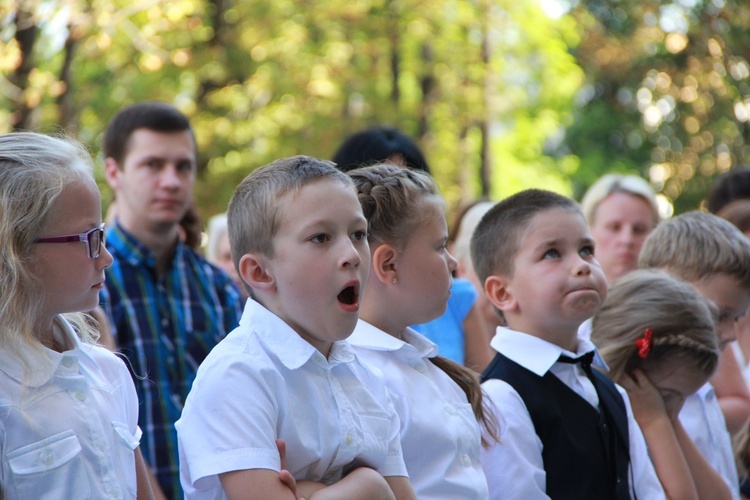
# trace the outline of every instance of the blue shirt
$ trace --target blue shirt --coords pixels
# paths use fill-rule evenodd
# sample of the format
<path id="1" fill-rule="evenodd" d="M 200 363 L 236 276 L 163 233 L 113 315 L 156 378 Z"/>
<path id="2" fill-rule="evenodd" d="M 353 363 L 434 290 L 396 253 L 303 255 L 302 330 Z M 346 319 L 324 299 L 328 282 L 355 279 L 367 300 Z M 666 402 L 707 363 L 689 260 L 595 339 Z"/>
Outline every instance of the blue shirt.
<path id="1" fill-rule="evenodd" d="M 140 404 L 139 424 L 143 432 L 141 447 L 145 459 L 157 475 L 158 481 L 168 498 L 181 498 L 177 441 L 174 422 L 178 420 L 200 363 L 222 338 L 239 324 L 242 304 L 239 291 L 228 275 L 186 245 L 178 243 L 168 270 L 161 277 L 156 274 L 154 254 L 116 223 L 107 231 L 106 246 L 115 259 L 113 265 L 106 270 L 106 287 L 100 298 L 109 315 L 119 350 L 126 358 L 135 383 Z"/>
<path id="2" fill-rule="evenodd" d="M 454 278 L 452 283 L 450 296 L 445 313 L 431 322 L 411 327 L 439 346 L 439 355 L 461 364 L 465 362 L 465 338 L 463 328 L 463 322 L 476 301 L 478 297 L 477 291 L 469 280 L 458 278 Z"/>

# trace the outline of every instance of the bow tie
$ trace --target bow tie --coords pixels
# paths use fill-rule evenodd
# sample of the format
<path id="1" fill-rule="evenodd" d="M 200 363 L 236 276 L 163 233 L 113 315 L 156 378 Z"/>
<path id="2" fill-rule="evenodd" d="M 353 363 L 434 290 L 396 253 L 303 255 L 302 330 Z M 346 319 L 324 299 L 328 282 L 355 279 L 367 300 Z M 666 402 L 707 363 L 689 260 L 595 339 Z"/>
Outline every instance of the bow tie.
<path id="1" fill-rule="evenodd" d="M 574 358 L 564 355 L 560 355 L 558 361 L 562 363 L 571 364 L 575 364 L 579 363 L 585 368 L 590 367 L 593 361 L 595 351 L 591 351 L 579 356 Z"/>

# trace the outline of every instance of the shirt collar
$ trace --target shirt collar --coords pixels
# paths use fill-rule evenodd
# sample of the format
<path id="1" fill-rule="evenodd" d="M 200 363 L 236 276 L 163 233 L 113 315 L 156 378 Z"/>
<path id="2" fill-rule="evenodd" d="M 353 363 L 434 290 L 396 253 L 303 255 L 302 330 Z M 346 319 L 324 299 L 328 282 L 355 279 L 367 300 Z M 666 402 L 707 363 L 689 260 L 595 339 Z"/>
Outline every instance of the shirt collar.
<path id="1" fill-rule="evenodd" d="M 600 367 L 608 371 L 607 365 L 601 357 L 595 347 L 588 339 L 578 337 L 577 352 L 571 352 L 540 338 L 504 327 L 498 327 L 495 335 L 490 344 L 496 351 L 539 376 L 544 376 L 563 354 L 570 357 L 576 357 L 595 350 L 593 365 Z"/>
<path id="2" fill-rule="evenodd" d="M 312 358 L 317 359 L 320 363 L 325 359 L 321 353 L 305 340 L 285 322 L 254 299 L 248 298 L 240 322 L 241 326 L 251 329 L 268 348 L 290 371 L 300 368 Z M 345 341 L 333 342 L 328 360 L 329 365 L 354 361 L 355 356 L 351 346 Z"/>
<path id="3" fill-rule="evenodd" d="M 0 352 L 0 370 L 19 382 L 33 388 L 40 387 L 48 382 L 55 374 L 64 357 L 78 355 L 82 362 L 95 363 L 87 352 L 87 346 L 83 344 L 69 323 L 61 316 L 55 317 L 55 323 L 59 328 L 61 344 L 74 347 L 61 353 L 43 346 L 37 349 L 27 345 L 22 346 L 18 356 L 6 349 Z M 20 358 L 25 359 L 31 369 L 27 370 L 25 365 Z"/>
<path id="4" fill-rule="evenodd" d="M 115 222 L 107 229 L 106 240 L 107 249 L 112 253 L 117 255 L 117 257 L 126 261 L 132 266 L 136 267 L 141 266 L 154 267 L 156 261 L 153 252 L 136 238 L 133 234 L 129 233 L 116 219 Z M 179 238 L 174 249 L 173 261 L 181 258 L 181 254 L 186 247 Z"/>
<path id="5" fill-rule="evenodd" d="M 348 340 L 354 345 L 373 350 L 380 351 L 397 351 L 410 346 L 416 350 L 420 357 L 435 357 L 438 353 L 438 346 L 418 332 L 409 327 L 406 328 L 402 334 L 403 340 L 396 338 L 371 324 L 361 319 L 360 319 L 352 335 Z"/>
<path id="6" fill-rule="evenodd" d="M 106 245 L 108 250 L 112 253 L 117 255 L 125 260 L 132 266 L 141 266 L 146 265 L 153 268 L 155 260 L 152 252 L 135 237 L 121 226 L 118 220 L 114 220 L 116 221 L 108 228 L 106 236 Z"/>

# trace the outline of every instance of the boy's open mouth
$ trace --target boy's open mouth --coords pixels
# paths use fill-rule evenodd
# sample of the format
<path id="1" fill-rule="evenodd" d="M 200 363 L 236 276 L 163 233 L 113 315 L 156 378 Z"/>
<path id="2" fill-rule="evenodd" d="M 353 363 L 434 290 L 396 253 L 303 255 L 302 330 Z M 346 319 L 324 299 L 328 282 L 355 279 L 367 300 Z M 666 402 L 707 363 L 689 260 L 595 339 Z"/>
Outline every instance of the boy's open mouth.
<path id="1" fill-rule="evenodd" d="M 358 300 L 358 288 L 355 286 L 348 286 L 343 290 L 339 293 L 337 297 L 340 302 L 347 305 L 353 305 L 357 304 Z"/>

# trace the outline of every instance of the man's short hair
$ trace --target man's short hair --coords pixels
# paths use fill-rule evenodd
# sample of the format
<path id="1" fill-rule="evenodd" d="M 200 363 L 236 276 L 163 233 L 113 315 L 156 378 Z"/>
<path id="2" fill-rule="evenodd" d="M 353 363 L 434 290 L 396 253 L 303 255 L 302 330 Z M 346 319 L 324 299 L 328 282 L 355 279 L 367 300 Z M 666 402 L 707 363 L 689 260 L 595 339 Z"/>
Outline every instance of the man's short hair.
<path id="1" fill-rule="evenodd" d="M 272 258 L 274 252 L 273 241 L 280 223 L 281 198 L 288 193 L 297 191 L 307 184 L 323 179 L 331 179 L 340 181 L 354 190 L 353 183 L 349 176 L 337 169 L 334 163 L 307 156 L 296 156 L 289 158 L 279 159 L 252 172 L 237 187 L 228 207 L 227 217 L 231 252 L 235 266 L 238 267 L 240 258 L 247 253 L 259 253 Z"/>
<path id="2" fill-rule="evenodd" d="M 579 205 L 570 198 L 545 190 L 529 189 L 518 193 L 498 203 L 485 214 L 475 229 L 471 242 L 471 254 L 474 267 L 480 282 L 484 283 L 489 276 L 495 275 L 512 276 L 514 271 L 513 264 L 523 238 L 533 218 L 541 212 L 553 209 L 560 209 L 572 212 L 583 217 Z"/>
<path id="3" fill-rule="evenodd" d="M 642 248 L 639 259 L 639 267 L 663 269 L 689 282 L 695 282 L 710 278 L 718 274 L 726 274 L 738 280 L 744 288 L 750 290 L 750 240 L 731 223 L 713 214 L 697 211 L 685 213 L 663 222 L 648 236 Z"/>
<path id="4" fill-rule="evenodd" d="M 190 131 L 195 146 L 195 138 L 188 118 L 182 113 L 171 105 L 162 102 L 146 101 L 129 106 L 121 110 L 110 122 L 105 132 L 102 151 L 105 158 L 113 158 L 121 168 L 128 151 L 129 141 L 133 132 L 139 129 L 145 129 L 160 132 L 173 132 Z"/>

